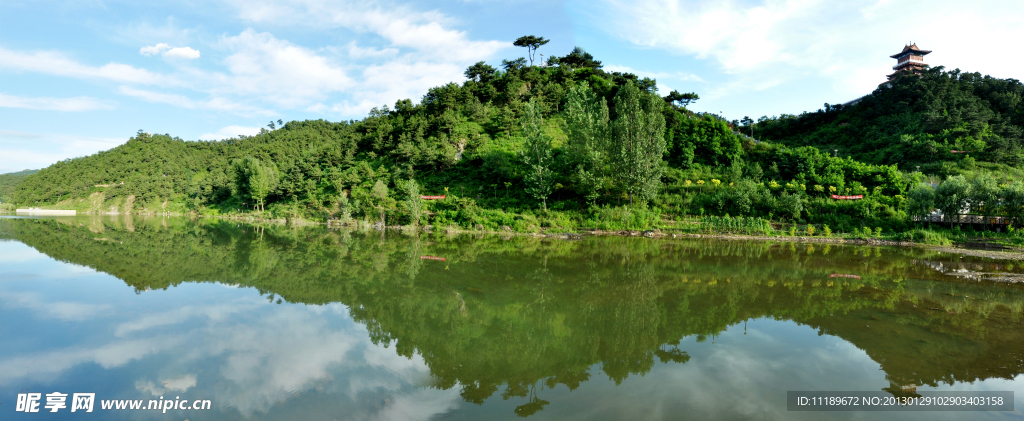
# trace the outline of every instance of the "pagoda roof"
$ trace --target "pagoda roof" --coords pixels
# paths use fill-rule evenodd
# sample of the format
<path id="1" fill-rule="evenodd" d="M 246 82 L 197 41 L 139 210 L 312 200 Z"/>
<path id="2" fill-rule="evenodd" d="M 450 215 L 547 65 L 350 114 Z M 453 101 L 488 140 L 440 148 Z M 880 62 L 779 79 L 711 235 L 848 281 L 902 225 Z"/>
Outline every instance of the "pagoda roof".
<path id="1" fill-rule="evenodd" d="M 898 58 L 905 55 L 909 53 L 915 53 L 919 55 L 924 55 L 929 54 L 932 50 L 922 50 L 917 47 L 916 43 L 912 43 L 905 46 L 903 50 L 900 53 L 890 56 L 892 58 Z"/>

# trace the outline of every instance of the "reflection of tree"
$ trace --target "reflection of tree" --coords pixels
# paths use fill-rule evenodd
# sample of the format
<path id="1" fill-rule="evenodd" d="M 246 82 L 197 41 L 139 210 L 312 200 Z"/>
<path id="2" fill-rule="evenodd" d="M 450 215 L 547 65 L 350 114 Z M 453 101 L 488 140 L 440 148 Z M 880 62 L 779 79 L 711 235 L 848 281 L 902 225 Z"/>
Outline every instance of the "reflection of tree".
<path id="1" fill-rule="evenodd" d="M 673 347 L 670 349 L 664 349 L 660 348 L 654 352 L 654 353 L 662 363 L 672 362 L 679 363 L 684 363 L 690 360 L 690 356 L 685 351 L 681 351 L 678 347 Z"/>
<path id="2" fill-rule="evenodd" d="M 693 241 L 663 242 L 632 238 L 598 238 L 575 242 L 516 237 L 511 239 L 396 235 L 381 239 L 381 234 L 267 226 L 261 236 L 250 227 L 207 221 L 169 220 L 168 226 L 140 218 L 129 232 L 118 224 L 97 220 L 74 224 L 40 220 L 0 220 L 0 238 L 17 239 L 63 261 L 85 265 L 112 274 L 138 290 L 164 288 L 184 282 L 222 282 L 257 288 L 260 292 L 292 302 L 346 304 L 354 320 L 365 324 L 370 339 L 408 357 L 419 354 L 430 368 L 436 388 L 460 387 L 464 400 L 480 404 L 504 388 L 503 397 L 528 399 L 515 413 L 534 414 L 547 404 L 535 394 L 538 382 L 549 390 L 562 383 L 572 391 L 590 378 L 596 365 L 613 381 L 648 372 L 658 363 L 686 363 L 691 356 L 677 346 L 683 336 L 711 337 L 744 320 L 764 317 L 801 322 L 854 343 L 882 365 L 891 381 L 901 385 L 974 380 L 995 377 L 1010 378 L 1024 371 L 1019 344 L 1024 342 L 1020 316 L 1024 310 L 1022 287 L 924 281 L 944 277 L 919 261 L 949 259 L 935 252 L 911 249 L 871 249 L 829 245 L 813 250 L 766 243 Z M 448 262 L 423 261 L 421 255 L 445 256 Z M 829 277 L 835 273 L 858 275 L 862 279 Z"/>
<path id="3" fill-rule="evenodd" d="M 518 406 L 514 410 L 515 414 L 520 417 L 528 417 L 543 409 L 544 406 L 550 403 L 550 402 L 537 398 L 536 384 L 531 384 L 529 387 L 528 403 Z M 515 395 L 518 396 L 526 396 L 525 392 L 523 395 Z M 503 398 L 507 399 L 504 394 Z"/>

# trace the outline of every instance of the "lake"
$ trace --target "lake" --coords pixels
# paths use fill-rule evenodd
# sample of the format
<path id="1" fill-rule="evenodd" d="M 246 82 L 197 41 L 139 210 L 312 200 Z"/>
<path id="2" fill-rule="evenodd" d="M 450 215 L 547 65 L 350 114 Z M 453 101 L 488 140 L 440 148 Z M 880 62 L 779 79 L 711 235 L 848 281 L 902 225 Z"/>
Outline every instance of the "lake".
<path id="1" fill-rule="evenodd" d="M 513 236 L 332 230 L 322 227 L 255 226 L 226 221 L 149 217 L 18 218 L 0 216 L 0 418 L 7 419 L 328 420 L 521 419 L 890 419 L 899 420 L 1024 419 L 1024 286 L 990 280 L 1024 273 L 1024 263 L 908 248 L 711 240 L 588 237 L 578 240 Z M 882 391 L 891 396 L 911 396 L 931 391 L 1014 391 L 1014 412 L 787 412 L 787 391 Z M 199 403 L 210 409 L 101 409 L 119 400 Z M 70 412 L 74 393 L 95 393 L 93 413 Z M 17 396 L 40 392 L 39 413 L 16 412 Z M 51 393 L 67 394 L 67 408 L 44 409 Z"/>

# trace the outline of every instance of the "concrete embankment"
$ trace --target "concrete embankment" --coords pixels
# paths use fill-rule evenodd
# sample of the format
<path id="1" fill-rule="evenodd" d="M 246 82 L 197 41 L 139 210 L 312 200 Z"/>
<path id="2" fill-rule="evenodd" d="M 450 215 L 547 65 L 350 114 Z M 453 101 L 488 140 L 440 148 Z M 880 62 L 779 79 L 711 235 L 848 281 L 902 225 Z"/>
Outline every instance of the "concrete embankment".
<path id="1" fill-rule="evenodd" d="M 42 209 L 29 208 L 27 209 L 16 209 L 16 215 L 42 216 L 77 216 L 77 210 L 64 210 Z"/>

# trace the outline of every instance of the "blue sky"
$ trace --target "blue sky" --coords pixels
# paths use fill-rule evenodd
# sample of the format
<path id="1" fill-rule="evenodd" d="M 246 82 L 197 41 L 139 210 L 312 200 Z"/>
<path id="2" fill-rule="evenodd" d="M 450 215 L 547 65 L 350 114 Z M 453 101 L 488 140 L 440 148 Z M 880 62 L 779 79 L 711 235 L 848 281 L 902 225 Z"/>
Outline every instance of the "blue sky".
<path id="1" fill-rule="evenodd" d="M 933 1 L 905 0 L 838 1 L 824 0 L 671 1 L 658 0 L 526 1 L 430 1 L 222 0 L 165 2 L 6 0 L 0 3 L 0 173 L 47 166 L 59 160 L 92 154 L 122 144 L 139 129 L 188 139 L 221 139 L 254 132 L 274 119 L 361 119 L 370 108 L 410 97 L 416 102 L 432 86 L 464 80 L 463 69 L 480 60 L 497 65 L 503 59 L 524 56 L 526 51 L 510 45 L 517 36 L 533 34 L 553 40 L 538 52 L 562 56 L 574 46 L 584 47 L 610 69 L 656 78 L 663 94 L 673 89 L 697 92 L 703 98 L 690 108 L 736 118 L 797 113 L 861 97 L 882 82 L 894 63 L 889 57 L 910 41 L 935 52 L 925 58 L 928 63 L 1006 78 L 1024 78 L 1024 58 L 1015 51 L 1024 35 L 1024 4 L 1019 0 Z"/>

